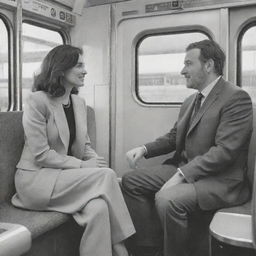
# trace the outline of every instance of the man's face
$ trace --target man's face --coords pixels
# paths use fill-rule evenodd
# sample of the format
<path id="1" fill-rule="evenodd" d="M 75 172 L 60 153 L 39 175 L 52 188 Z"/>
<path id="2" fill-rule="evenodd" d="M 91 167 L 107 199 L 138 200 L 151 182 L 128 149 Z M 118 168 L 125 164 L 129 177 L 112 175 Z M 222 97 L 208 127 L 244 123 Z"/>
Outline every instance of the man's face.
<path id="1" fill-rule="evenodd" d="M 201 62 L 199 58 L 200 54 L 200 49 L 195 48 L 187 51 L 186 54 L 184 62 L 184 67 L 181 72 L 181 73 L 186 79 L 186 84 L 187 88 L 191 88 L 199 90 L 202 90 L 206 85 L 207 78 L 208 74 L 205 68 L 205 64 Z"/>

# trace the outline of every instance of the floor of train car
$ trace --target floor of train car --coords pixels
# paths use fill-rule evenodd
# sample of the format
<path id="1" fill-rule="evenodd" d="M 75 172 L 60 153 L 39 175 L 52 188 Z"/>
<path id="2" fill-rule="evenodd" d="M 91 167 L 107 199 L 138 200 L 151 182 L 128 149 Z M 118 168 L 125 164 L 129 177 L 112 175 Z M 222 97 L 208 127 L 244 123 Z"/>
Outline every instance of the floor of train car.
<path id="1" fill-rule="evenodd" d="M 256 255 L 256 251 L 252 249 L 246 248 L 242 248 L 225 244 L 218 241 L 213 238 L 212 241 L 212 256 L 254 256 Z"/>

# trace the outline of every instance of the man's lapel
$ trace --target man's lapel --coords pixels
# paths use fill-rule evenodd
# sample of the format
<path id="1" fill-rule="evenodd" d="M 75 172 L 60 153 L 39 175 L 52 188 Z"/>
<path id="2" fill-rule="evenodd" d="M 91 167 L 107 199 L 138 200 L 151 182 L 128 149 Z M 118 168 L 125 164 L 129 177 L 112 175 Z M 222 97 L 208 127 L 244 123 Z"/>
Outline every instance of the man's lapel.
<path id="1" fill-rule="evenodd" d="M 193 111 L 194 104 L 196 97 L 196 93 L 194 96 L 188 104 L 188 105 L 183 114 L 181 115 L 179 120 L 177 124 L 177 135 L 176 139 L 177 149 L 178 151 L 180 146 L 181 151 L 184 146 L 186 136 L 189 126 L 190 119 Z"/>
<path id="2" fill-rule="evenodd" d="M 197 114 L 190 125 L 188 130 L 187 135 L 189 134 L 198 123 L 202 117 L 207 111 L 212 104 L 216 101 L 218 97 L 220 92 L 221 92 L 221 88 L 224 82 L 224 81 L 221 77 L 219 80 L 213 88 L 206 99 L 203 103 Z"/>

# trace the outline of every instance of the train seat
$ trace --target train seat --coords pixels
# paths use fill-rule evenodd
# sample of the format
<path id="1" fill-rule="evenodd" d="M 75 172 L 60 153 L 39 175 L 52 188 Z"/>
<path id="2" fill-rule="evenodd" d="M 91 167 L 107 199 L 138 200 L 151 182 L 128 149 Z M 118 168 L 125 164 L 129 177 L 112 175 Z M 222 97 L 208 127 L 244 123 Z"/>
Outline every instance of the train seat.
<path id="1" fill-rule="evenodd" d="M 255 255 L 256 251 L 255 252 L 256 248 L 254 239 L 256 239 L 253 235 L 254 231 L 256 234 L 256 226 L 252 226 L 256 224 L 255 206 L 256 208 L 256 175 L 254 175 L 256 165 L 256 147 L 255 143 L 256 139 L 256 107 L 254 104 L 253 108 L 254 114 L 253 127 L 253 131 L 250 142 L 248 158 L 248 179 L 251 186 L 252 192 L 252 199 L 243 205 L 222 209 L 216 212 L 210 224 L 209 231 L 210 235 L 209 239 L 210 247 L 210 256 L 213 255 L 244 255 L 250 256 L 251 255 Z"/>
<path id="2" fill-rule="evenodd" d="M 30 250 L 24 255 L 29 256 L 37 255 L 38 256 L 74 256 L 79 255 L 79 245 L 83 229 L 77 225 L 71 216 L 56 212 L 33 211 L 15 208 L 10 202 L 11 197 L 15 193 L 14 178 L 17 163 L 20 157 L 24 142 L 24 134 L 22 124 L 22 112 L 0 112 L 0 228 L 2 223 L 12 223 L 19 224 L 25 227 L 30 231 L 32 239 L 32 245 Z M 88 106 L 87 110 L 88 132 L 91 140 L 92 146 L 95 147 L 96 135 L 96 128 L 94 110 Z M 0 247 L 0 256 L 2 251 Z"/>

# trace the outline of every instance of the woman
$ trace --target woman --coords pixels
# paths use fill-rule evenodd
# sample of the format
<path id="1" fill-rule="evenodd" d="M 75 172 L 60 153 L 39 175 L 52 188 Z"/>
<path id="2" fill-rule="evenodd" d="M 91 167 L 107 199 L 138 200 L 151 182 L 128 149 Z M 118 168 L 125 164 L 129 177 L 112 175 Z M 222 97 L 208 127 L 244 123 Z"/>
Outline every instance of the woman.
<path id="1" fill-rule="evenodd" d="M 23 116 L 23 124 L 25 135 L 25 143 L 21 158 L 18 164 L 15 179 L 16 193 L 12 199 L 12 203 L 16 206 L 34 210 L 49 210 L 72 214 L 79 225 L 86 226 L 80 245 L 80 255 L 87 256 L 91 255 L 96 256 L 124 256 L 128 255 L 124 245 L 123 241 L 134 233 L 134 228 L 120 190 L 114 171 L 108 168 L 103 158 L 98 156 L 91 146 L 87 131 L 86 108 L 84 100 L 73 93 L 84 84 L 84 77 L 86 73 L 84 66 L 81 49 L 68 45 L 60 45 L 50 51 L 42 63 L 41 72 L 35 79 L 33 93 L 28 97 Z"/>

